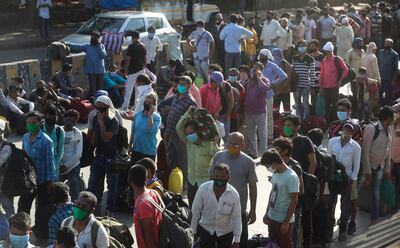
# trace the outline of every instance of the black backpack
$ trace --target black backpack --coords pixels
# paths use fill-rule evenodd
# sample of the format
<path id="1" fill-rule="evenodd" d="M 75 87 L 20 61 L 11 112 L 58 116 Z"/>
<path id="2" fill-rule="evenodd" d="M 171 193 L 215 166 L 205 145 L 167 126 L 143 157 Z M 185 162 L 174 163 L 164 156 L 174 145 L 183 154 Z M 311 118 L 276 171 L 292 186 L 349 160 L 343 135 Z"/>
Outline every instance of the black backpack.
<path id="1" fill-rule="evenodd" d="M 157 196 L 161 203 L 161 204 L 156 203 L 150 196 L 145 199 L 159 211 L 163 214 L 162 222 L 160 223 L 159 232 L 160 248 L 192 248 L 194 243 L 194 237 L 189 223 L 181 218 L 180 219 L 179 213 L 173 212 L 166 208 L 160 196 L 156 193 Z"/>
<path id="2" fill-rule="evenodd" d="M 157 185 L 154 189 L 159 190 L 157 191 L 162 192 L 162 198 L 164 205 L 165 203 L 165 208 L 179 216 L 182 220 L 188 222 L 186 223 L 190 223 L 189 217 L 191 212 L 190 209 L 189 205 L 183 200 L 182 196 L 166 190 L 158 186 Z"/>
<path id="3" fill-rule="evenodd" d="M 333 178 L 333 171 L 334 163 L 333 159 L 326 150 L 319 150 L 315 147 L 315 153 L 317 162 L 317 166 L 315 171 L 315 175 L 318 179 L 319 181 L 324 183 L 327 182 L 332 182 Z"/>
<path id="4" fill-rule="evenodd" d="M 348 70 L 348 74 L 347 75 L 342 81 L 341 87 L 355 80 L 356 78 L 356 73 L 354 69 L 345 61 L 343 60 Z M 335 62 L 335 66 L 337 71 L 337 75 L 338 81 L 342 76 L 342 74 L 343 72 L 339 62 L 339 57 L 337 56 L 334 57 Z"/>
<path id="5" fill-rule="evenodd" d="M 12 149 L 12 153 L 8 160 L 8 165 L 5 171 L 4 180 L 2 186 L 2 192 L 9 197 L 19 196 L 24 195 L 32 194 L 36 190 L 37 186 L 37 177 L 35 168 L 33 162 L 25 151 L 17 148 L 14 144 L 6 142 L 1 146 L 10 145 Z"/>
<path id="6" fill-rule="evenodd" d="M 314 208 L 317 204 L 318 203 L 320 190 L 318 178 L 315 176 L 306 172 L 303 172 L 304 190 L 303 200 L 302 204 L 304 210 L 309 211 L 313 210 Z"/>
<path id="7" fill-rule="evenodd" d="M 333 194 L 341 194 L 348 189 L 347 188 L 349 178 L 346 172 L 346 169 L 344 165 L 338 161 L 337 161 L 335 156 L 332 156 L 332 157 L 334 161 L 334 169 L 333 176 L 332 187 L 330 187 L 332 195 Z"/>

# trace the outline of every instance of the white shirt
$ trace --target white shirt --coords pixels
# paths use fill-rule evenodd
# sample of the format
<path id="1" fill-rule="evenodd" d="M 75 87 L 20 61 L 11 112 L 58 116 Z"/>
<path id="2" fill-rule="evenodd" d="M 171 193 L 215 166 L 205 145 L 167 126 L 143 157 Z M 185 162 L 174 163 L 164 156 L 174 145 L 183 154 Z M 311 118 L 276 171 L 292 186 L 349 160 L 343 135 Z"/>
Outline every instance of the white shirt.
<path id="1" fill-rule="evenodd" d="M 194 200 L 192 208 L 192 213 L 191 228 L 194 234 L 197 233 L 198 224 L 212 235 L 216 233 L 217 237 L 227 234 L 233 231 L 234 237 L 234 242 L 240 242 L 241 234 L 242 230 L 240 198 L 238 192 L 229 184 L 228 184 L 225 192 L 220 197 L 217 201 L 213 188 L 214 181 L 209 181 L 204 183 L 199 187 Z"/>
<path id="2" fill-rule="evenodd" d="M 22 97 L 17 97 L 17 99 L 15 100 L 8 95 L 5 99 L 8 107 L 9 107 L 12 112 L 22 115 L 24 113 L 21 109 L 23 105 L 28 105 L 29 107 L 29 112 L 32 112 L 34 109 L 34 103 L 25 99 L 21 98 Z"/>
<path id="3" fill-rule="evenodd" d="M 339 136 L 330 139 L 328 145 L 328 151 L 330 155 L 336 156 L 337 161 L 338 161 L 344 165 L 346 169 L 346 174 L 350 177 L 352 181 L 356 181 L 360 166 L 361 154 L 361 147 L 357 142 L 352 139 L 342 147 L 341 141 L 341 137 Z"/>
<path id="4" fill-rule="evenodd" d="M 289 28 L 285 28 L 287 29 L 284 29 L 284 33 L 282 33 L 283 36 L 275 43 L 277 43 L 277 47 L 285 51 L 286 50 L 287 50 L 291 47 L 293 47 L 293 37 L 292 32 Z"/>
<path id="5" fill-rule="evenodd" d="M 163 47 L 159 37 L 155 36 L 154 37 L 153 39 L 149 39 L 148 36 L 144 36 L 146 37 L 141 38 L 141 41 L 144 45 L 146 49 L 147 54 L 146 55 L 147 63 L 154 62 L 158 51 L 162 51 Z"/>
<path id="6" fill-rule="evenodd" d="M 90 218 L 90 219 L 87 225 L 83 231 L 77 235 L 77 243 L 78 247 L 93 248 L 94 246 L 92 243 L 91 236 L 91 231 L 93 224 L 96 220 L 95 216 L 91 213 Z M 100 248 L 108 248 L 109 246 L 109 240 L 107 232 L 103 225 L 100 225 L 98 232 L 95 247 Z M 73 226 L 74 220 L 71 220 L 68 226 L 70 227 L 77 232 Z M 69 219 L 68 218 L 62 222 L 61 227 L 65 227 L 65 221 Z"/>
<path id="7" fill-rule="evenodd" d="M 263 41 L 263 45 L 265 46 L 274 45 L 276 44 L 276 42 L 272 42 L 272 40 L 278 37 L 283 37 L 285 32 L 278 21 L 274 20 L 268 21 L 269 20 L 265 21 L 263 26 L 260 39 Z"/>
<path id="8" fill-rule="evenodd" d="M 80 159 L 82 155 L 83 145 L 83 137 L 81 132 L 78 128 L 74 127 L 72 131 L 65 131 L 64 148 L 64 153 L 61 161 L 61 165 L 63 165 L 67 167 L 67 171 L 63 172 L 65 173 L 60 173 L 60 175 L 64 175 L 71 171 L 73 169 L 80 164 Z"/>
<path id="9" fill-rule="evenodd" d="M 52 5 L 51 0 L 37 0 L 37 4 L 36 6 L 39 10 L 39 16 L 45 19 L 49 19 L 50 17 L 50 7 L 52 7 Z M 42 4 L 47 4 L 50 6 L 43 7 L 39 7 L 40 5 L 44 5 Z"/>
<path id="10" fill-rule="evenodd" d="M 316 28 L 316 24 L 314 20 L 313 19 L 309 20 L 306 16 L 302 18 L 304 19 L 302 20 L 305 26 L 305 39 L 308 43 L 309 42 L 312 40 L 313 29 L 314 31 Z"/>

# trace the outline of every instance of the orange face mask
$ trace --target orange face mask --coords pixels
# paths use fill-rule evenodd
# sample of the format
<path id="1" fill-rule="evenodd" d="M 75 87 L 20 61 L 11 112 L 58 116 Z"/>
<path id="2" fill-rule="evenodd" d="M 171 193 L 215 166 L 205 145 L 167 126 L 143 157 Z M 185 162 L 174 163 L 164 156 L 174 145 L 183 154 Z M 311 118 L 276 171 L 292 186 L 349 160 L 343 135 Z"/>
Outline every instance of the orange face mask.
<path id="1" fill-rule="evenodd" d="M 228 146 L 228 149 L 227 150 L 230 155 L 235 155 L 240 153 L 240 148 L 232 147 L 233 146 Z"/>

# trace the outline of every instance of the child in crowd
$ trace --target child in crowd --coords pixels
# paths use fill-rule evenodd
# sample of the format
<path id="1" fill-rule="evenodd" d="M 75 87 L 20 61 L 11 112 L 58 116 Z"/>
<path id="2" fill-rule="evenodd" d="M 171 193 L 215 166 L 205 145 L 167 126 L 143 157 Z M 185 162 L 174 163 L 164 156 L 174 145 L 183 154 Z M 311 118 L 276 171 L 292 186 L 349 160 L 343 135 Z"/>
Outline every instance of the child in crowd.
<path id="1" fill-rule="evenodd" d="M 8 248 L 31 248 L 35 247 L 29 242 L 31 230 L 31 220 L 29 214 L 28 214 L 24 212 L 20 212 L 15 214 L 10 217 L 10 236 L 9 240 L 5 241 L 3 241 L 3 247 Z"/>
<path id="2" fill-rule="evenodd" d="M 143 158 L 136 163 L 139 164 L 145 167 L 147 171 L 147 176 L 145 185 L 147 189 L 152 189 L 156 190 L 159 194 L 160 196 L 164 195 L 162 191 L 164 190 L 161 180 L 158 179 L 156 175 L 156 165 L 154 161 L 152 159 L 148 158 Z"/>

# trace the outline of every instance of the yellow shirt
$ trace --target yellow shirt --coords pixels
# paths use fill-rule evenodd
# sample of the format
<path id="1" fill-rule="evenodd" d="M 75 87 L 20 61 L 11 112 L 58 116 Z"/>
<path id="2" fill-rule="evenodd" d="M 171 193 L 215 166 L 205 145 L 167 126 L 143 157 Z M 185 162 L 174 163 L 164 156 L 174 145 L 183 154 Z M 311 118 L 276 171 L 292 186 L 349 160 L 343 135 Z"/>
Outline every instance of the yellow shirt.
<path id="1" fill-rule="evenodd" d="M 257 47 L 256 47 L 259 41 L 258 38 L 256 30 L 252 27 L 248 26 L 247 29 L 251 31 L 253 34 L 253 36 L 247 39 L 246 40 L 245 52 L 246 54 L 251 56 L 255 56 L 257 51 Z"/>

